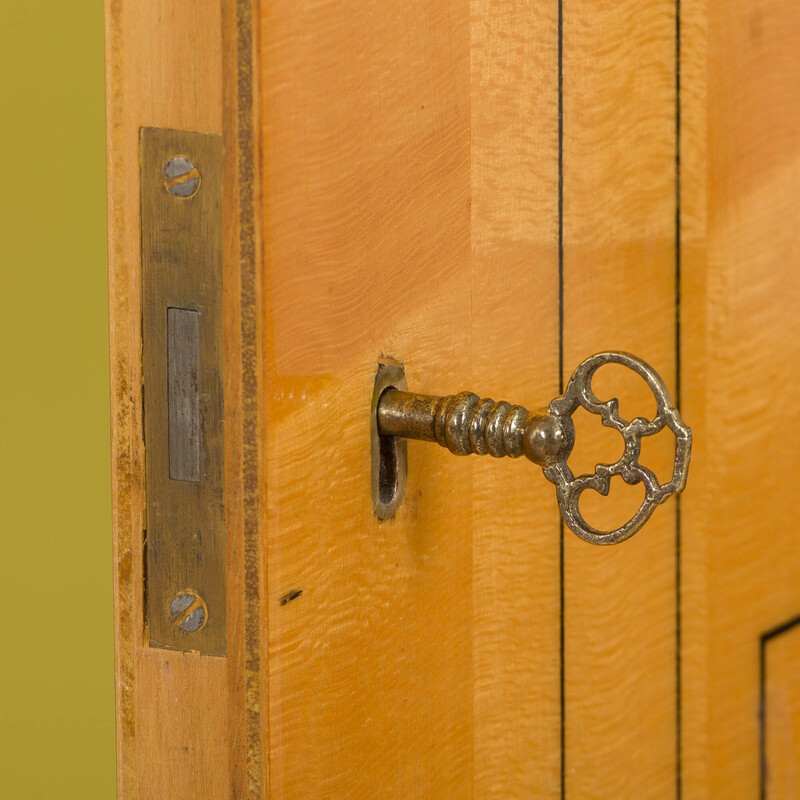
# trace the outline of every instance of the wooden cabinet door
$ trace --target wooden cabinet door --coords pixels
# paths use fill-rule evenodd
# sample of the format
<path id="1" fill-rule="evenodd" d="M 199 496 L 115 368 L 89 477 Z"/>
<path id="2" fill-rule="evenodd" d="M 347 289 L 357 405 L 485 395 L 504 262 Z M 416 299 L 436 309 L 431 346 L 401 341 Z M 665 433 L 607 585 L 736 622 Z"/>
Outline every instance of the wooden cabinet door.
<path id="1" fill-rule="evenodd" d="M 800 561 L 791 502 L 797 476 L 800 258 L 796 221 L 800 205 L 800 6 L 788 0 L 601 2 L 498 0 L 343 2 L 320 0 L 108 0 L 107 9 L 109 216 L 119 796 L 125 800 L 266 800 L 565 798 L 796 798 L 800 781 Z M 225 656 L 152 646 L 148 606 L 146 469 L 155 444 L 144 437 L 143 374 L 143 330 L 142 127 L 222 135 L 221 286 L 224 417 Z M 434 395 L 466 390 L 536 408 L 556 397 L 582 358 L 608 348 L 635 352 L 659 370 L 696 437 L 686 495 L 663 506 L 633 540 L 605 549 L 581 542 L 562 526 L 552 486 L 527 462 L 455 456 L 430 444 L 409 442 L 407 493 L 395 519 L 379 521 L 371 500 L 370 407 L 378 363 L 403 363 L 409 388 Z M 595 420 L 580 418 L 571 466 L 583 471 L 619 455 L 621 441 Z M 643 387 L 610 367 L 598 374 L 597 392 L 618 394 L 629 416 L 653 410 Z M 602 525 L 621 522 L 642 494 L 620 482 L 607 498 L 587 498 L 586 515 Z M 644 452 L 660 476 L 668 469 L 674 443 L 660 434 Z"/>

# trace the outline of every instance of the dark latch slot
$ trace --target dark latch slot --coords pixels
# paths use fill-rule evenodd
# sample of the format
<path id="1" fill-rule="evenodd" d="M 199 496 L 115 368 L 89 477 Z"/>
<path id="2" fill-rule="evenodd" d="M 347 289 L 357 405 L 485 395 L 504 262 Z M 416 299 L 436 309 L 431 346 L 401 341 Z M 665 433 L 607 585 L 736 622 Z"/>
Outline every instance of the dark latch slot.
<path id="1" fill-rule="evenodd" d="M 167 308 L 168 370 L 169 475 L 172 480 L 200 482 L 200 312 L 178 308 Z"/>

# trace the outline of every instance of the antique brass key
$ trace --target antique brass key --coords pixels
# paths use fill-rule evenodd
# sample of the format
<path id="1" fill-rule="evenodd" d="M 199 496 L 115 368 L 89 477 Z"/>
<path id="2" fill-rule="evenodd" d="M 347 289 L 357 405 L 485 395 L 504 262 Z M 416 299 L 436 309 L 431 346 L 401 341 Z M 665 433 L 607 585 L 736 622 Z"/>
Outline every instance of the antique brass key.
<path id="1" fill-rule="evenodd" d="M 474 454 L 516 458 L 523 456 L 542 467 L 546 478 L 555 484 L 560 511 L 566 525 L 580 538 L 593 544 L 612 544 L 624 541 L 640 530 L 658 505 L 685 487 L 690 457 L 692 434 L 671 401 L 667 388 L 657 373 L 641 359 L 623 352 L 604 352 L 585 360 L 571 376 L 563 396 L 553 400 L 546 408 L 530 412 L 521 406 L 481 398 L 470 392 L 441 397 L 406 392 L 400 369 L 379 375 L 373 407 L 373 421 L 378 437 L 377 454 L 373 446 L 373 459 L 378 459 L 373 488 L 376 512 L 381 517 L 391 516 L 399 504 L 403 489 L 401 472 L 405 464 L 405 452 L 396 445 L 399 438 L 435 442 L 458 455 Z M 621 432 L 625 447 L 623 455 L 613 464 L 598 464 L 593 473 L 575 476 L 566 462 L 576 441 L 572 414 L 580 407 L 601 417 L 602 424 Z M 620 417 L 618 400 L 599 401 L 592 389 L 592 377 L 603 364 L 621 364 L 643 377 L 655 397 L 657 409 L 653 419 L 637 417 L 629 421 Z M 602 531 L 587 523 L 579 509 L 580 495 L 588 488 L 607 496 L 612 476 L 619 476 L 628 484 L 643 483 L 646 497 L 633 517 L 616 530 Z M 652 470 L 639 463 L 642 437 L 655 435 L 667 426 L 677 438 L 672 479 L 662 485 Z"/>

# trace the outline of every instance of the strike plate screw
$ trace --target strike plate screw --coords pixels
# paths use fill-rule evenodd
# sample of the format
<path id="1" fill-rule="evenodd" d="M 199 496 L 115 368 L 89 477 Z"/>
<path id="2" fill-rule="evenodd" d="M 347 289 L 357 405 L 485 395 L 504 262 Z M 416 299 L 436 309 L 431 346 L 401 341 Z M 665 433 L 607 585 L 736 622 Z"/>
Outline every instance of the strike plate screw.
<path id="1" fill-rule="evenodd" d="M 206 603 L 199 594 L 193 590 L 187 589 L 173 596 L 168 607 L 172 624 L 184 632 L 191 633 L 198 631 L 205 626 L 208 616 Z"/>
<path id="2" fill-rule="evenodd" d="M 200 173 L 193 163 L 187 158 L 183 156 L 177 156 L 168 160 L 163 170 L 164 184 L 167 190 L 174 196 L 182 198 L 189 198 L 197 192 L 200 184 Z"/>

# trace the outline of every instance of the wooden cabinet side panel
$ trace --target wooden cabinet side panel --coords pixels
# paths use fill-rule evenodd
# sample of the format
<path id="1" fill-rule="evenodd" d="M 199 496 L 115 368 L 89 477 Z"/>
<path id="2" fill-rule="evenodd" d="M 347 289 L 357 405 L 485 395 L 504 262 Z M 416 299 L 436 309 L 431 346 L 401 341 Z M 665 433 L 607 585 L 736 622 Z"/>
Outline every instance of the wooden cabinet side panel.
<path id="1" fill-rule="evenodd" d="M 705 784 L 688 781 L 685 789 L 709 797 L 784 797 L 769 782 L 761 764 L 760 653 L 763 636 L 800 614 L 800 558 L 792 502 L 798 478 L 800 364 L 800 238 L 797 231 L 800 201 L 800 7 L 794 0 L 708 2 L 707 59 L 707 271 L 704 283 L 687 271 L 684 284 L 689 301 L 687 323 L 692 336 L 685 349 L 684 368 L 687 409 L 697 419 L 693 484 L 685 499 L 687 540 L 699 542 L 690 569 L 702 568 L 706 573 L 705 628 L 686 630 L 685 652 L 704 655 L 706 678 L 700 690 L 686 696 L 685 718 L 706 717 Z"/>
<path id="2" fill-rule="evenodd" d="M 625 0 L 617 3 L 563 3 L 563 145 L 561 154 L 563 179 L 562 231 L 563 235 L 564 380 L 590 354 L 604 350 L 624 350 L 638 355 L 655 367 L 675 396 L 677 369 L 676 334 L 677 253 L 676 208 L 677 155 L 676 102 L 677 63 L 675 42 L 677 3 L 671 0 L 644 3 Z M 595 798 L 620 797 L 655 798 L 674 796 L 677 792 L 676 711 L 676 504 L 674 500 L 657 509 L 643 530 L 630 540 L 611 547 L 591 546 L 564 530 L 564 668 L 565 796 Z M 591 471 L 596 462 L 613 463 L 622 446 L 597 420 L 576 416 L 576 447 L 569 461 L 578 472 Z M 592 384 L 599 397 L 619 396 L 622 417 L 652 415 L 653 399 L 641 382 L 627 381 L 623 371 L 608 367 L 599 370 Z M 634 511 L 644 492 L 613 478 L 608 500 L 590 491 L 580 500 L 586 517 L 607 530 L 624 521 L 623 509 Z M 665 482 L 675 441 L 658 436 L 642 443 L 642 459 Z M 582 463 L 581 451 L 593 457 Z"/>
<path id="3" fill-rule="evenodd" d="M 472 361 L 467 388 L 489 397 L 539 408 L 558 394 L 559 364 L 558 163 L 558 24 L 556 3 L 530 3 L 525 0 L 471 0 L 471 121 Z M 555 797 L 560 785 L 559 518 L 553 487 L 533 464 L 508 459 L 476 458 L 472 485 L 475 796 L 484 800 L 530 800 Z"/>
<path id="4" fill-rule="evenodd" d="M 268 523 L 268 593 L 264 599 L 270 653 L 261 673 L 269 684 L 270 788 L 276 798 L 471 798 L 473 771 L 472 680 L 472 570 L 471 462 L 429 444 L 409 443 L 407 496 L 395 519 L 380 522 L 374 515 L 371 500 L 369 411 L 375 374 L 381 357 L 404 362 L 409 388 L 441 394 L 461 387 L 470 374 L 472 348 L 470 318 L 469 4 L 461 1 L 364 3 L 272 1 L 262 9 L 261 64 L 261 135 L 264 165 L 263 367 L 267 449 L 264 453 Z"/>
<path id="5" fill-rule="evenodd" d="M 142 417 L 139 131 L 142 126 L 223 133 L 223 14 L 219 0 L 108 0 L 106 8 L 109 276 L 112 412 L 112 467 L 117 698 L 118 797 L 122 800 L 165 800 L 227 797 L 246 782 L 245 746 L 236 732 L 243 713 L 230 714 L 230 708 L 244 707 L 244 700 L 228 703 L 229 697 L 244 697 L 236 678 L 242 649 L 240 632 L 242 585 L 242 556 L 236 502 L 228 503 L 228 537 L 229 649 L 236 659 L 215 658 L 147 647 L 145 637 L 143 567 L 144 515 L 144 452 Z M 225 270 L 225 337 L 227 357 L 225 402 L 228 421 L 236 423 L 239 403 L 238 380 L 238 268 L 228 252 Z M 233 424 L 226 439 L 226 483 L 236 488 L 242 464 Z M 236 35 L 232 12 L 226 14 L 226 42 Z M 235 223 L 236 208 L 228 203 L 225 213 L 229 223 Z M 230 48 L 227 44 L 226 70 L 234 67 Z"/>

